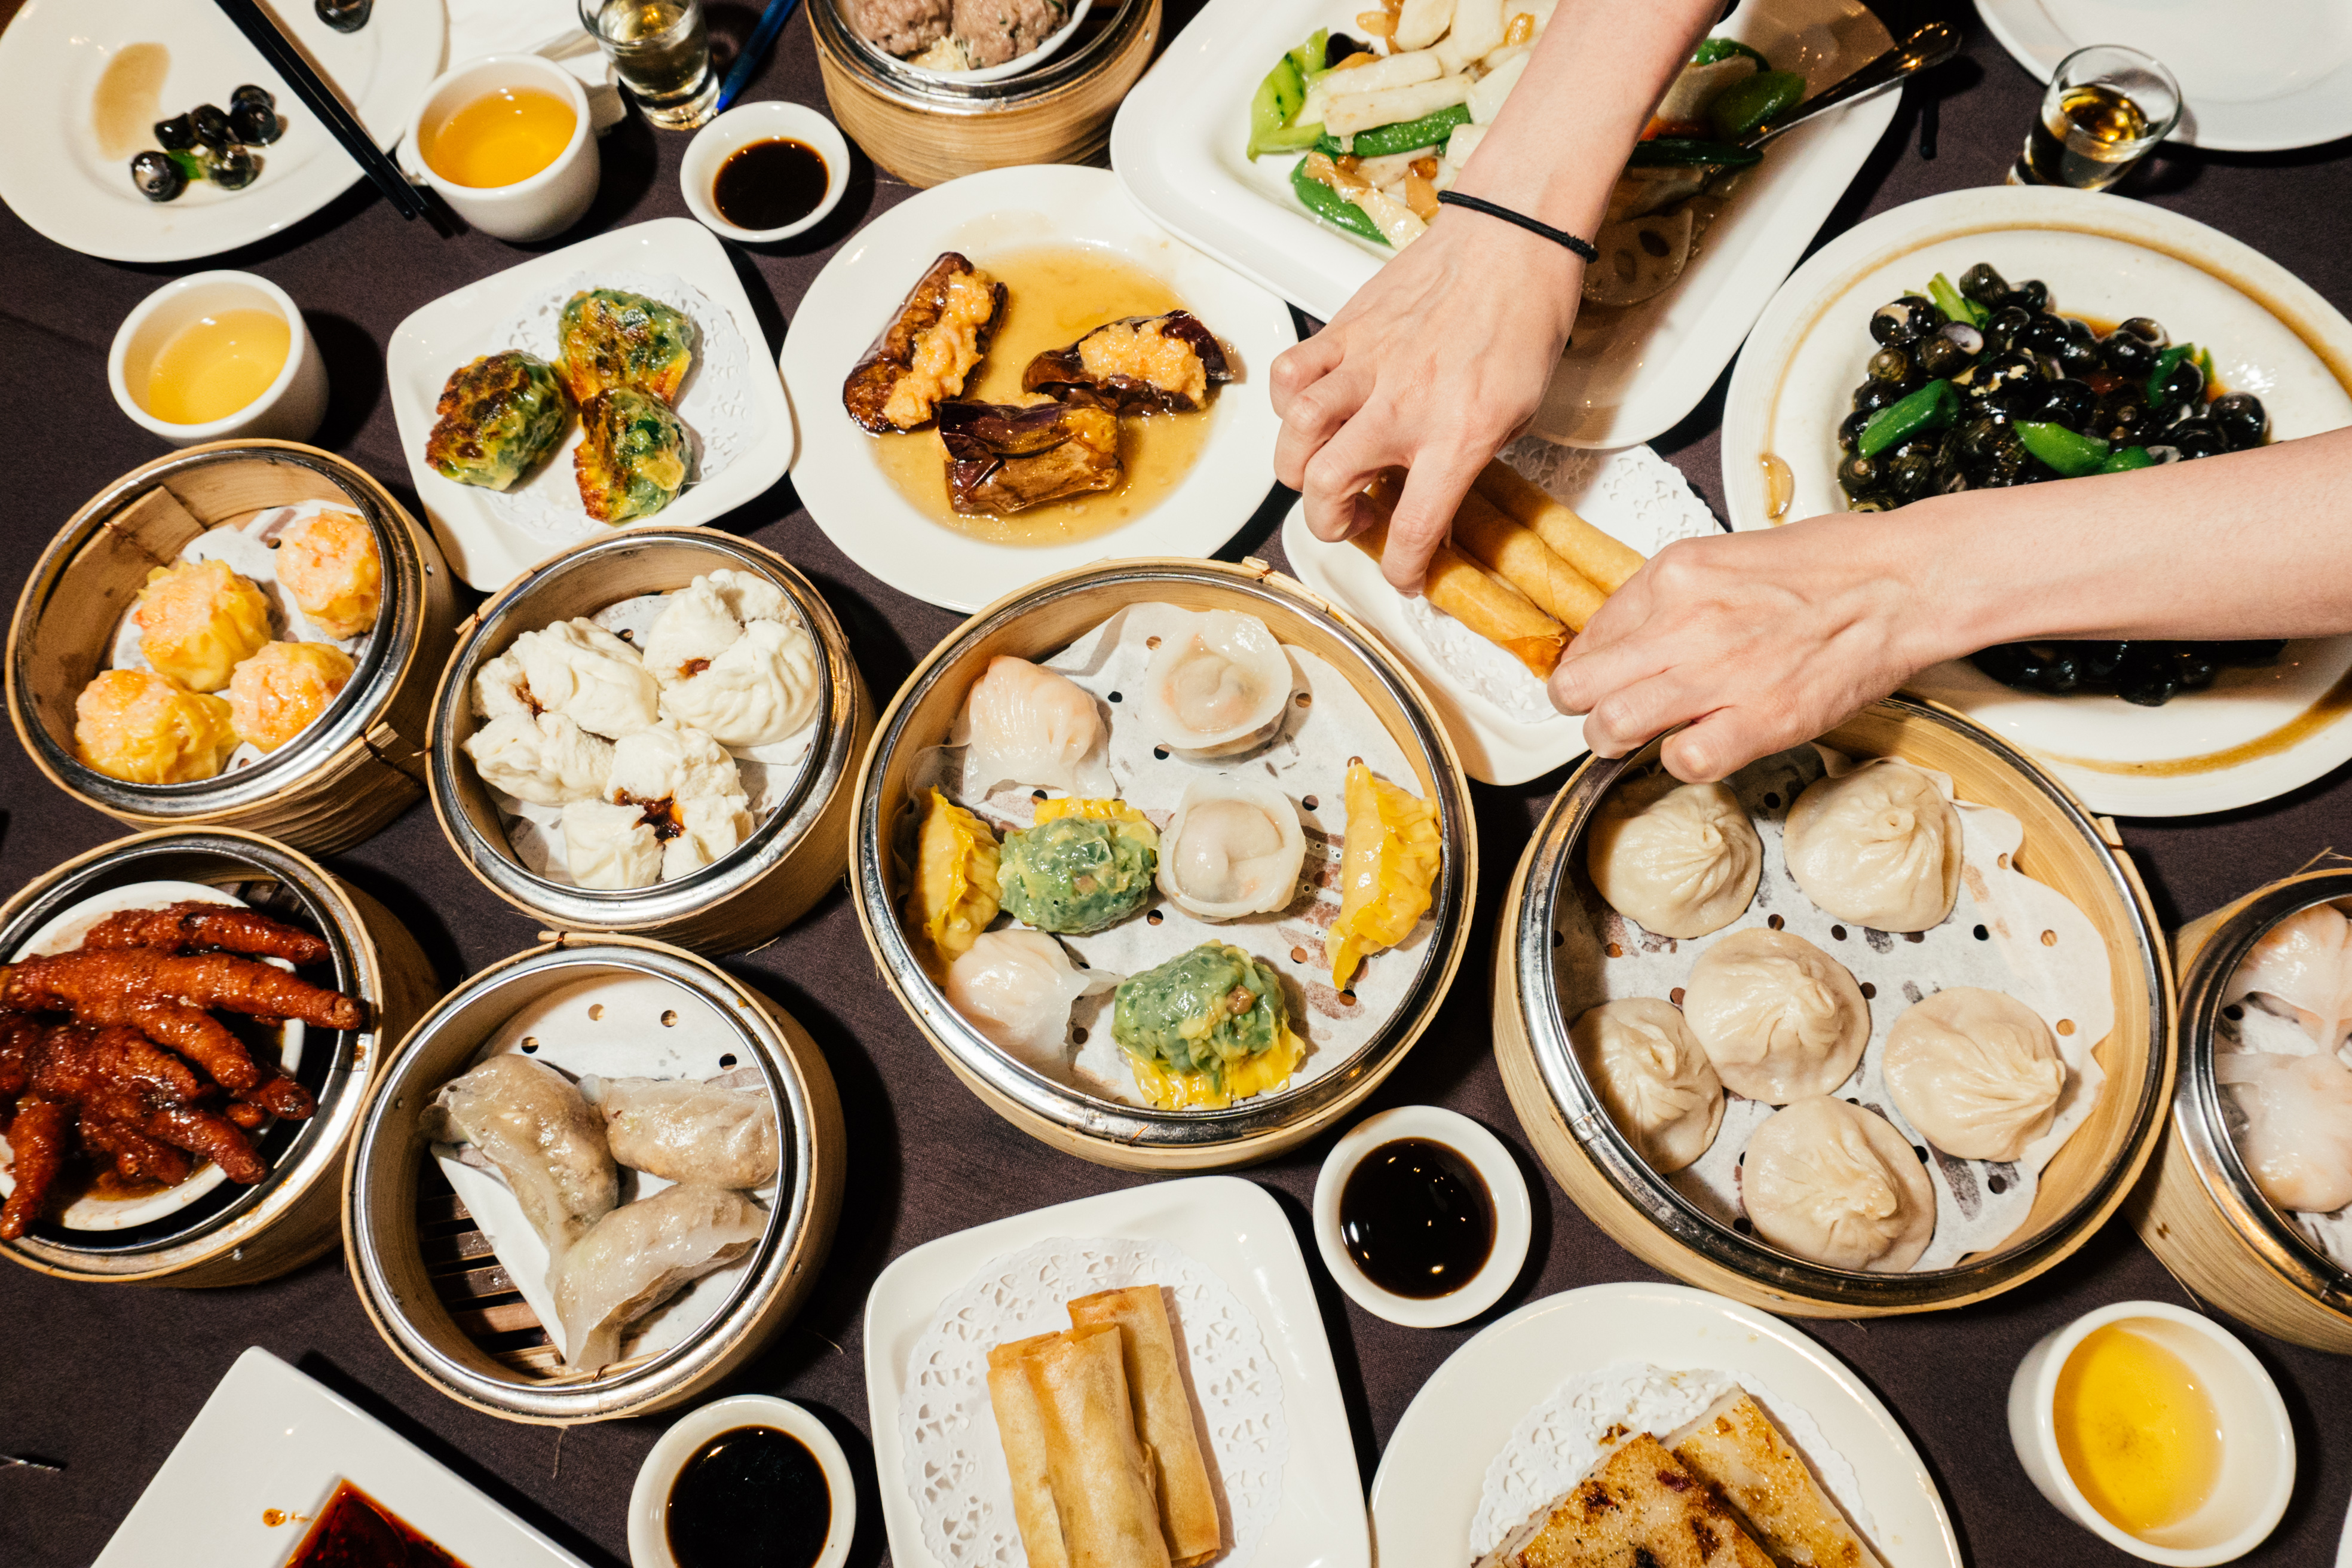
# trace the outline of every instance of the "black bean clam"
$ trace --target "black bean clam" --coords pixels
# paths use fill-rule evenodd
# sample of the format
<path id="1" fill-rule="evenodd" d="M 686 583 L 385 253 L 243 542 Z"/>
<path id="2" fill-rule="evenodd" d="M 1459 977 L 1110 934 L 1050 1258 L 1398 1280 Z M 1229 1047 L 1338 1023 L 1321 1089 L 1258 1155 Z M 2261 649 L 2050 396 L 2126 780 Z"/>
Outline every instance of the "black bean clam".
<path id="1" fill-rule="evenodd" d="M 131 161 L 131 172 L 134 188 L 152 202 L 168 202 L 176 199 L 185 189 L 188 178 L 180 164 L 169 153 L 149 150 L 136 154 Z"/>

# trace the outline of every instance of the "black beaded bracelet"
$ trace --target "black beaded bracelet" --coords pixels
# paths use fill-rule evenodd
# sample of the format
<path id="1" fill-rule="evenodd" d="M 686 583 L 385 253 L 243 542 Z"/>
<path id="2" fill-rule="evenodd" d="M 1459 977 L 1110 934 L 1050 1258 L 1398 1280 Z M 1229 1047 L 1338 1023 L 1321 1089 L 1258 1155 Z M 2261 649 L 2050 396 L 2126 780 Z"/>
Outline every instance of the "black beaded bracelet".
<path id="1" fill-rule="evenodd" d="M 1532 217 L 1481 198 L 1453 191 L 1438 193 L 1437 199 L 1440 204 L 1456 205 L 1508 222 L 1565 247 L 1589 263 L 1599 260 L 1599 253 L 1593 245 L 1577 237 L 1547 225 Z"/>

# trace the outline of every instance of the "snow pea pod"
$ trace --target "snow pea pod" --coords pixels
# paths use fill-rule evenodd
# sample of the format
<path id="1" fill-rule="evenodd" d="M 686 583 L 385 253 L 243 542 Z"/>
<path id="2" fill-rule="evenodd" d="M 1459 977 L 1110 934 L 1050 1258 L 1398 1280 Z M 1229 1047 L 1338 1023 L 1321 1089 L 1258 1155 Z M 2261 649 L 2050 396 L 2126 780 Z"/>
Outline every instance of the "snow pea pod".
<path id="1" fill-rule="evenodd" d="M 2156 465 L 2155 460 L 2146 447 L 2136 445 L 2116 450 L 2107 457 L 2098 471 L 2105 473 L 2126 472 Z"/>
<path id="2" fill-rule="evenodd" d="M 1749 45 L 1727 37 L 1711 37 L 1701 41 L 1691 57 L 1690 63 L 1694 65 L 1710 65 L 1735 57 L 1747 57 L 1756 63 L 1759 71 L 1768 71 L 1772 68 L 1769 61 L 1763 54 Z"/>
<path id="3" fill-rule="evenodd" d="M 1387 246 L 1391 242 L 1366 213 L 1325 184 L 1309 177 L 1306 172 L 1308 160 L 1302 159 L 1292 173 L 1294 190 L 1311 212 L 1338 227 Z"/>
<path id="4" fill-rule="evenodd" d="M 1471 122 L 1472 115 L 1466 105 L 1454 105 L 1412 121 L 1394 123 L 1355 134 L 1351 145 L 1343 147 L 1338 139 L 1325 133 L 1315 144 L 1317 149 L 1335 158 L 1350 154 L 1361 158 L 1384 156 L 1444 144 L 1454 127 Z"/>

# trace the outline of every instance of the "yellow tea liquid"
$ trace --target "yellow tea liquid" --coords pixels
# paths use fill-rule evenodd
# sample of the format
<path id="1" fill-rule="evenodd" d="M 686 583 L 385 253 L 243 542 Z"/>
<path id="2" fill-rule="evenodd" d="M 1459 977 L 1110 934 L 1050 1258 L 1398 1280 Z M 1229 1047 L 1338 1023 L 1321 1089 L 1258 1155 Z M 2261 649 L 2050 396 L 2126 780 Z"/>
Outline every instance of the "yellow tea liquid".
<path id="1" fill-rule="evenodd" d="M 168 339 L 149 371 L 144 405 L 156 418 L 173 424 L 203 424 L 228 416 L 250 405 L 270 386 L 285 366 L 290 345 L 290 325 L 276 311 L 250 308 L 215 311 L 190 323 Z"/>
<path id="2" fill-rule="evenodd" d="M 424 151 L 434 170 L 454 184 L 491 189 L 519 183 L 548 168 L 562 152 L 573 134 L 577 120 L 570 103 L 553 94 L 530 89 L 499 89 L 456 110 L 431 132 Z"/>
<path id="3" fill-rule="evenodd" d="M 2120 1530 L 2139 1536 L 2189 1518 L 2205 1503 L 2219 1478 L 2223 1456 L 2218 1415 L 2192 1369 L 2174 1352 L 2123 1324 L 2109 1324 L 2092 1332 L 2073 1351 L 2060 1374 L 2054 1399 L 2054 1422 L 2061 1455 L 2073 1479 L 2094 1507 Z"/>

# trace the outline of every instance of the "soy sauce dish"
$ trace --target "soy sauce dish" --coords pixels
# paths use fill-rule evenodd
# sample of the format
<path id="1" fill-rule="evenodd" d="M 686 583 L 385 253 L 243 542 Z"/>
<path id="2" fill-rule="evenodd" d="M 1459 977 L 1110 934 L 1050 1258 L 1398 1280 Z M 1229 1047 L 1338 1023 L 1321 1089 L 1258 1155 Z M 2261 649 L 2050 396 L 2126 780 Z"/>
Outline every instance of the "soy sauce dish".
<path id="1" fill-rule="evenodd" d="M 1320 1169 L 1314 1198 L 1314 1231 L 1324 1263 L 1343 1290 L 1368 1312 L 1409 1327 L 1442 1328 L 1473 1319 L 1495 1305 L 1516 1279 L 1528 1255 L 1531 1233 L 1529 1197 L 1524 1178 L 1507 1147 L 1478 1122 L 1442 1108 L 1407 1105 L 1365 1119 L 1339 1142 Z"/>
<path id="2" fill-rule="evenodd" d="M 679 169 L 682 193 L 695 217 L 722 237 L 747 244 L 764 244 L 789 238 L 814 227 L 835 207 L 845 191 L 850 166 L 848 144 L 831 121 L 813 109 L 795 103 L 773 100 L 738 105 L 702 128 L 689 144 Z"/>
<path id="3" fill-rule="evenodd" d="M 847 1555 L 856 1525 L 855 1481 L 844 1452 L 823 1423 L 801 1406 L 769 1395 L 739 1395 L 703 1405 L 678 1420 L 652 1448 L 639 1471 L 629 1504 L 628 1542 L 632 1568 L 840 1568 Z"/>

